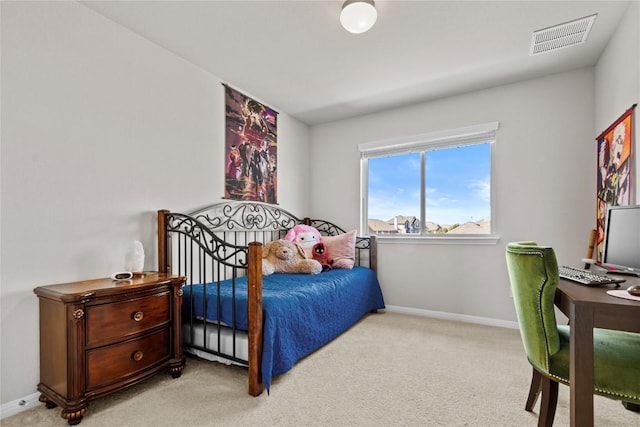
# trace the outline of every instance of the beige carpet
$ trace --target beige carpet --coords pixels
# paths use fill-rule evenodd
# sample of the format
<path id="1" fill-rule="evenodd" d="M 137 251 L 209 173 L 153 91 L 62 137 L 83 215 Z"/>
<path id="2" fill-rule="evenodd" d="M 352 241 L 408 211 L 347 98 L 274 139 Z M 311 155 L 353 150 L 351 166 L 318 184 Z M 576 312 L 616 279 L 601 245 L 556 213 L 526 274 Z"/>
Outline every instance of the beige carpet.
<path id="1" fill-rule="evenodd" d="M 92 402 L 81 424 L 86 427 L 141 426 L 352 426 L 536 426 L 538 414 L 524 411 L 531 371 L 524 354 L 518 332 L 514 330 L 432 319 L 385 312 L 369 315 L 333 342 L 302 360 L 290 372 L 274 379 L 270 393 L 253 398 L 246 394 L 246 369 L 190 358 L 180 379 L 161 374 L 129 389 Z M 595 396 L 595 426 L 640 426 L 640 414 L 626 411 L 619 402 Z M 2 427 L 25 426 L 66 426 L 58 408 L 50 410 L 40 406 L 2 420 Z M 554 426 L 569 426 L 568 388 L 561 386 Z"/>

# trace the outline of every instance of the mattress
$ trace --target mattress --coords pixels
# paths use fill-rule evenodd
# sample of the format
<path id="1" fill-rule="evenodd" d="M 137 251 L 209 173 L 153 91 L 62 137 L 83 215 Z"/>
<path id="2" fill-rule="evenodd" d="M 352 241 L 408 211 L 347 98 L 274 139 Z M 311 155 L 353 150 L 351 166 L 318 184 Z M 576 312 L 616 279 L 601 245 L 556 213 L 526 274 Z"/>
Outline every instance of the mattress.
<path id="1" fill-rule="evenodd" d="M 194 347 L 199 347 L 229 355 L 233 355 L 233 351 L 234 347 L 232 330 L 228 328 L 220 328 L 220 344 L 218 347 L 218 329 L 216 324 L 208 323 L 206 330 L 202 323 L 183 323 L 183 341 L 185 345 L 184 351 L 207 360 L 223 363 L 228 365 L 233 364 L 241 366 L 247 366 L 247 363 L 242 363 L 201 350 Z M 248 360 L 248 334 L 244 331 L 236 331 L 235 346 L 235 357 L 244 360 Z M 191 332 L 193 329 L 193 341 Z"/>

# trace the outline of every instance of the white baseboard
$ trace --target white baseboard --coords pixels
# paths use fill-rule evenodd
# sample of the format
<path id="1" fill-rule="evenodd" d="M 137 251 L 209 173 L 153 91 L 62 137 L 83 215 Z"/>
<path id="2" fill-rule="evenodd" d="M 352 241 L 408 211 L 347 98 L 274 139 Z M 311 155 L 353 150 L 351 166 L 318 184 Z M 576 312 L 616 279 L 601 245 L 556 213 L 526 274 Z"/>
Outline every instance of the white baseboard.
<path id="1" fill-rule="evenodd" d="M 22 398 L 1 405 L 0 410 L 0 419 L 6 418 L 16 414 L 40 404 L 39 399 L 40 393 L 37 392 Z"/>
<path id="2" fill-rule="evenodd" d="M 513 329 L 519 329 L 518 323 L 514 321 L 510 321 L 474 316 L 459 314 L 427 310 L 387 305 L 386 310 L 390 312 L 442 319 L 470 323 Z"/>
<path id="3" fill-rule="evenodd" d="M 519 327 L 517 322 L 474 316 L 443 312 L 387 305 L 386 310 L 390 312 L 442 319 L 447 320 L 458 321 L 477 324 L 514 329 L 518 329 Z M 15 400 L 2 405 L 0 408 L 0 420 L 28 409 L 38 404 L 39 393 L 35 393 L 20 399 Z"/>

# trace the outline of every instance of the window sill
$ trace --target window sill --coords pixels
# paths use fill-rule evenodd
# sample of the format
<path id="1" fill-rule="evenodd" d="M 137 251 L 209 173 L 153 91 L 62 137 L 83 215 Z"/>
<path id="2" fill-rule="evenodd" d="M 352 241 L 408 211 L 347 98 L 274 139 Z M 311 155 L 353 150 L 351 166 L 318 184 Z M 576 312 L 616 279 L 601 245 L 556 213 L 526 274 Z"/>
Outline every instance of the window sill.
<path id="1" fill-rule="evenodd" d="M 376 239 L 379 244 L 424 244 L 429 245 L 433 244 L 484 245 L 495 245 L 500 239 L 500 237 L 496 235 L 457 235 L 435 236 L 405 236 L 401 237 L 397 236 L 387 236 L 381 235 L 376 237 Z"/>

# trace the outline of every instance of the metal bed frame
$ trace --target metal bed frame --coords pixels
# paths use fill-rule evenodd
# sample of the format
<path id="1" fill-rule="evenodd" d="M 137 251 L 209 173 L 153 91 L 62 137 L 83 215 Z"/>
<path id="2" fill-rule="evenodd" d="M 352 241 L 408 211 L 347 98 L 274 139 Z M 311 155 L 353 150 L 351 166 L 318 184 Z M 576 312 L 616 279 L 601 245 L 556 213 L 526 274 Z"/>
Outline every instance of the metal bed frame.
<path id="1" fill-rule="evenodd" d="M 187 214 L 175 213 L 165 210 L 158 210 L 158 254 L 159 272 L 186 276 L 186 285 L 200 284 L 219 287 L 222 281 L 230 281 L 234 290 L 237 278 L 248 276 L 248 331 L 238 331 L 235 326 L 235 312 L 233 324 L 229 326 L 220 322 L 212 322 L 193 316 L 193 310 L 184 316 L 183 323 L 189 325 L 190 336 L 184 338 L 183 347 L 197 350 L 248 367 L 249 395 L 258 396 L 264 389 L 260 369 L 262 349 L 262 247 L 266 242 L 283 238 L 288 230 L 298 224 L 314 226 L 322 235 L 333 236 L 345 233 L 343 229 L 328 221 L 305 218 L 301 219 L 275 205 L 256 202 L 228 201 L 209 206 Z M 356 265 L 366 266 L 376 271 L 377 265 L 376 236 L 356 237 Z M 248 335 L 248 358 L 240 357 L 236 350 L 237 335 L 244 332 Z M 221 338 L 223 331 L 232 337 L 231 352 L 221 351 Z M 207 334 L 214 329 L 218 345 L 212 350 L 207 344 Z M 202 339 L 196 340 L 194 325 L 202 325 Z M 220 307 L 220 295 L 218 291 L 218 307 Z M 194 344 L 198 340 L 202 345 Z"/>

